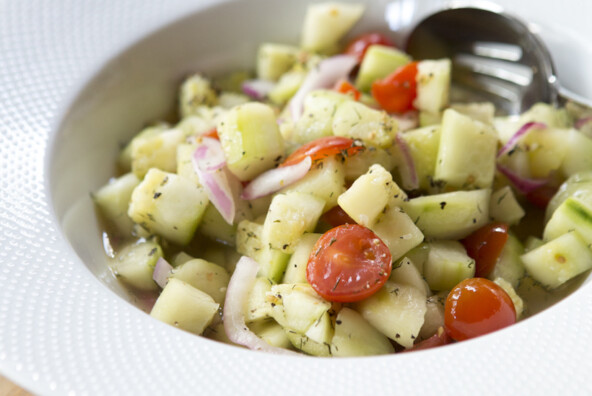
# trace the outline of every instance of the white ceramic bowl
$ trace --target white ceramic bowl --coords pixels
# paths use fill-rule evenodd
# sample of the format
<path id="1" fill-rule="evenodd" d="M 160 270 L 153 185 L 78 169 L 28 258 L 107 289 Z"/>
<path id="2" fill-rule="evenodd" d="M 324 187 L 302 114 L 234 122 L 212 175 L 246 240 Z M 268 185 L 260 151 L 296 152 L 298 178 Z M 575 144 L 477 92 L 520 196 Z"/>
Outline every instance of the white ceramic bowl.
<path id="1" fill-rule="evenodd" d="M 36 393 L 53 394 L 312 394 L 322 391 L 337 394 L 404 393 L 547 393 L 591 391 L 586 375 L 592 348 L 589 332 L 592 322 L 592 311 L 587 307 L 592 291 L 588 282 L 568 298 L 544 312 L 507 329 L 475 340 L 433 350 L 402 355 L 356 359 L 317 359 L 305 357 L 280 357 L 249 351 L 197 337 L 156 321 L 141 311 L 108 272 L 101 239 L 89 195 L 111 177 L 118 148 L 146 123 L 161 118 L 174 107 L 177 85 L 191 71 L 218 72 L 253 66 L 257 44 L 264 41 L 297 43 L 305 7 L 304 2 L 269 0 L 185 2 L 181 0 L 79 2 L 64 0 L 48 5 L 41 1 L 28 8 L 16 1 L 0 13 L 0 58 L 1 170 L 0 219 L 0 372 Z M 562 84 L 585 97 L 592 98 L 592 78 L 587 71 L 592 63 L 592 49 L 586 39 L 592 36 L 592 28 L 585 17 L 592 11 L 592 4 L 580 2 L 577 13 L 568 6 L 577 1 L 555 2 L 502 0 L 507 9 L 536 24 L 555 58 Z M 376 29 L 387 30 L 385 11 L 393 25 L 401 28 L 398 39 L 419 19 L 442 5 L 444 1 L 368 0 L 368 12 L 352 34 Z"/>

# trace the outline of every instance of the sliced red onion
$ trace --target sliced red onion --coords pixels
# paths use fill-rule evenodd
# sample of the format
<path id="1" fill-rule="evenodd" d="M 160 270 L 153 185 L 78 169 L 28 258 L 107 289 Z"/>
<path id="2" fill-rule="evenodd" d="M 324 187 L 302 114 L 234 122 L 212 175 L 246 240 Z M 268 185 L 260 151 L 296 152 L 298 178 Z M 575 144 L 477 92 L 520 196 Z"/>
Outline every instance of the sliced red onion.
<path id="1" fill-rule="evenodd" d="M 307 94 L 313 90 L 332 87 L 335 83 L 341 79 L 347 78 L 351 71 L 358 63 L 357 58 L 349 55 L 337 55 L 323 60 L 314 68 L 310 70 L 300 87 L 288 104 L 293 122 L 295 122 L 302 116 L 304 100 Z"/>
<path id="2" fill-rule="evenodd" d="M 299 180 L 307 174 L 312 164 L 312 160 L 309 155 L 301 161 L 293 165 L 275 168 L 267 171 L 261 174 L 247 185 L 241 194 L 241 198 L 248 200 L 254 199 L 271 194 Z"/>
<path id="3" fill-rule="evenodd" d="M 170 274 L 173 268 L 164 258 L 160 257 L 157 261 L 153 273 L 153 279 L 161 288 L 165 287 L 168 281 L 168 277 Z"/>
<path id="4" fill-rule="evenodd" d="M 497 155 L 498 158 L 510 151 L 515 147 L 521 137 L 527 133 L 534 129 L 543 129 L 548 128 L 546 124 L 538 122 L 528 122 L 521 127 L 508 141 L 499 151 Z"/>
<path id="5" fill-rule="evenodd" d="M 401 114 L 389 114 L 398 121 L 398 129 L 401 131 L 405 131 L 417 128 L 419 125 L 419 116 L 417 111 L 411 111 Z"/>
<path id="6" fill-rule="evenodd" d="M 396 141 L 404 160 L 405 166 L 403 167 L 406 172 L 401 174 L 406 189 L 413 190 L 419 188 L 419 184 L 417 174 L 415 167 L 413 158 L 407 142 L 397 132 L 396 137 Z"/>
<path id="7" fill-rule="evenodd" d="M 246 80 L 242 85 L 242 89 L 243 93 L 253 99 L 258 100 L 264 100 L 268 96 L 269 92 L 273 89 L 275 85 L 272 81 L 260 79 Z"/>
<path id="8" fill-rule="evenodd" d="M 232 224 L 235 216 L 235 201 L 224 166 L 226 164 L 225 160 L 221 161 L 219 152 L 223 153 L 220 142 L 215 139 L 207 138 L 203 138 L 201 143 L 196 149 L 192 158 L 193 167 L 199 178 L 201 183 L 205 189 L 209 199 L 218 210 L 227 223 Z"/>
<path id="9" fill-rule="evenodd" d="M 592 121 L 592 116 L 587 116 L 589 117 L 584 117 L 577 120 L 576 120 L 574 125 L 576 129 L 581 129 L 583 126 Z"/>
<path id="10" fill-rule="evenodd" d="M 245 303 L 253 287 L 259 267 L 258 263 L 252 259 L 246 256 L 242 256 L 238 262 L 228 285 L 224 305 L 223 313 L 224 327 L 226 334 L 231 341 L 237 344 L 245 346 L 253 350 L 259 350 L 279 354 L 288 354 L 295 355 L 297 354 L 286 349 L 271 346 L 248 328 L 245 322 L 244 309 L 245 311 Z"/>
<path id="11" fill-rule="evenodd" d="M 547 184 L 549 180 L 543 179 L 534 179 L 523 177 L 519 175 L 513 171 L 503 165 L 497 164 L 497 168 L 499 172 L 506 176 L 515 187 L 522 193 L 527 194 Z"/>

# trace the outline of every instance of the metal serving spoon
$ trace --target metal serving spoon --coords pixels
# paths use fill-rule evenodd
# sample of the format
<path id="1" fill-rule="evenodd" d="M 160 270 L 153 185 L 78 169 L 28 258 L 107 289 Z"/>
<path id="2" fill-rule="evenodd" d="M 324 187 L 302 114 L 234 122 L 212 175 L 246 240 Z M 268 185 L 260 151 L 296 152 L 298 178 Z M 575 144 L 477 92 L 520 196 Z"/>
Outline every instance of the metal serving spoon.
<path id="1" fill-rule="evenodd" d="M 405 50 L 416 59 L 450 58 L 453 63 L 451 99 L 457 101 L 490 101 L 505 114 L 517 114 L 526 110 L 536 102 L 544 102 L 556 105 L 563 105 L 572 100 L 560 88 L 550 53 L 539 37 L 521 20 L 506 13 L 487 9 L 462 7 L 445 9 L 429 16 L 420 22 L 409 35 Z"/>

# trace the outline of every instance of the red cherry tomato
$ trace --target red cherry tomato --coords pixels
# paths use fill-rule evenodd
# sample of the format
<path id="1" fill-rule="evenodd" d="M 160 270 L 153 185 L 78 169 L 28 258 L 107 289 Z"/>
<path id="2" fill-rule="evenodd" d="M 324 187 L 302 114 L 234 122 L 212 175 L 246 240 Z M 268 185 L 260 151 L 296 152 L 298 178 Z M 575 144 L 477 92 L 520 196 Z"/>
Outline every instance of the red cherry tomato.
<path id="1" fill-rule="evenodd" d="M 485 278 L 469 278 L 461 282 L 450 291 L 445 304 L 445 328 L 452 339 L 462 341 L 495 331 L 515 323 L 516 319 L 515 307 L 510 297 L 500 286 Z"/>
<path id="2" fill-rule="evenodd" d="M 345 54 L 352 55 L 357 57 L 359 62 L 361 62 L 368 48 L 372 45 L 376 44 L 394 47 L 394 45 L 385 35 L 378 33 L 368 33 L 360 36 L 354 39 L 349 43 L 344 52 Z"/>
<path id="3" fill-rule="evenodd" d="M 322 215 L 322 219 L 327 223 L 333 227 L 336 227 L 345 224 L 357 224 L 340 206 L 336 206 L 331 209 Z"/>
<path id="4" fill-rule="evenodd" d="M 466 249 L 468 255 L 476 261 L 476 277 L 487 277 L 494 268 L 505 245 L 508 238 L 508 224 L 498 222 L 494 222 L 486 225 L 477 230 L 461 241 Z"/>
<path id="5" fill-rule="evenodd" d="M 445 328 L 440 327 L 437 332 L 437 333 L 430 337 L 417 343 L 411 348 L 404 351 L 404 352 L 408 352 L 427 349 L 445 345 L 453 342 L 453 341 L 444 329 Z"/>
<path id="6" fill-rule="evenodd" d="M 401 113 L 413 109 L 413 102 L 417 95 L 417 86 L 416 82 L 417 70 L 417 62 L 411 62 L 399 68 L 383 79 L 374 81 L 371 88 L 372 95 L 383 109 L 389 112 Z"/>
<path id="7" fill-rule="evenodd" d="M 340 79 L 335 85 L 334 89 L 340 93 L 352 96 L 355 101 L 359 100 L 361 96 L 361 93 L 355 87 L 355 86 L 348 81 L 343 79 Z"/>
<path id="8" fill-rule="evenodd" d="M 546 185 L 537 189 L 526 194 L 526 199 L 535 206 L 542 209 L 546 209 L 549 202 L 556 193 L 557 191 L 557 187 Z"/>
<path id="9" fill-rule="evenodd" d="M 340 154 L 350 156 L 364 149 L 362 146 L 356 145 L 356 143 L 353 139 L 337 136 L 327 136 L 315 140 L 305 144 L 291 154 L 280 166 L 292 165 L 299 162 L 307 156 L 310 156 L 313 162 L 335 155 Z"/>
<path id="10" fill-rule="evenodd" d="M 379 290 L 390 276 L 392 263 L 392 258 L 389 250 L 382 240 L 368 228 L 355 224 L 347 224 L 332 229 L 323 234 L 314 246 L 308 261 L 306 275 L 308 281 L 316 292 L 328 301 L 341 302 L 354 302 L 367 298 Z"/>

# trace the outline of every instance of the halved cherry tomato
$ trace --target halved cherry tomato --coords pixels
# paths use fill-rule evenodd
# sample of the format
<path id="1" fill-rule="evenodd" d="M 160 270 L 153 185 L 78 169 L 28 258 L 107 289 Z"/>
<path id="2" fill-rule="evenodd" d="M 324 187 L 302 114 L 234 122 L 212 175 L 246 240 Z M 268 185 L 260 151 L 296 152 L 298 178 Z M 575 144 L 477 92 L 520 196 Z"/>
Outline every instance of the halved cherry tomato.
<path id="1" fill-rule="evenodd" d="M 412 62 L 400 67 L 392 73 L 383 79 L 374 81 L 371 88 L 372 95 L 383 109 L 389 112 L 401 113 L 413 109 L 413 102 L 417 95 L 416 79 L 418 62 Z"/>
<path id="2" fill-rule="evenodd" d="M 515 307 L 510 297 L 500 286 L 485 278 L 470 278 L 464 280 L 452 289 L 447 298 L 445 305 L 445 328 L 452 339 L 462 341 L 495 331 L 515 323 L 516 319 Z"/>
<path id="3" fill-rule="evenodd" d="M 443 327 L 440 327 L 436 333 L 432 336 L 413 345 L 413 347 L 404 351 L 404 352 L 408 352 L 427 349 L 445 345 L 453 342 L 453 341 Z"/>
<path id="4" fill-rule="evenodd" d="M 203 137 L 207 137 L 219 140 L 219 136 L 216 128 L 213 128 L 202 135 Z"/>
<path id="5" fill-rule="evenodd" d="M 309 258 L 306 271 L 307 280 L 318 294 L 329 301 L 340 302 L 354 302 L 367 298 L 379 290 L 390 276 L 392 263 L 392 258 L 389 249 L 379 237 L 368 228 L 355 224 L 347 224 L 332 229 L 323 234 L 314 246 Z"/>
<path id="6" fill-rule="evenodd" d="M 336 227 L 345 224 L 357 224 L 340 206 L 336 206 L 331 209 L 323 214 L 322 217 L 323 220 L 333 227 Z"/>
<path id="7" fill-rule="evenodd" d="M 367 50 L 371 45 L 378 44 L 387 46 L 394 47 L 394 44 L 384 35 L 380 33 L 368 33 L 357 37 L 350 42 L 346 48 L 344 52 L 345 54 L 352 55 L 357 57 L 359 62 L 361 62 Z"/>
<path id="8" fill-rule="evenodd" d="M 348 81 L 344 79 L 340 79 L 335 85 L 334 89 L 340 93 L 348 95 L 348 94 L 352 96 L 355 101 L 359 100 L 361 96 L 361 93 L 355 87 L 355 86 Z"/>
<path id="9" fill-rule="evenodd" d="M 461 241 L 470 257 L 474 259 L 476 263 L 476 268 L 475 277 L 487 277 L 494 268 L 505 245 L 508 238 L 508 224 L 499 222 L 495 222 L 486 225 L 478 229 Z"/>
<path id="10" fill-rule="evenodd" d="M 305 144 L 291 154 L 280 166 L 292 165 L 299 162 L 307 156 L 310 156 L 313 162 L 338 154 L 350 156 L 364 149 L 362 146 L 357 145 L 353 139 L 337 136 L 326 136 L 315 140 Z"/>
<path id="11" fill-rule="evenodd" d="M 548 185 L 543 186 L 538 188 L 537 189 L 526 194 L 526 199 L 535 206 L 542 209 L 546 209 L 549 202 L 556 193 L 558 189 L 557 187 Z"/>

